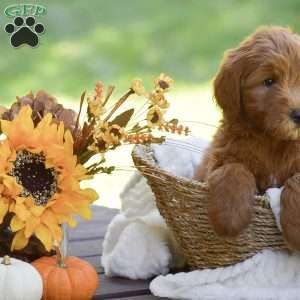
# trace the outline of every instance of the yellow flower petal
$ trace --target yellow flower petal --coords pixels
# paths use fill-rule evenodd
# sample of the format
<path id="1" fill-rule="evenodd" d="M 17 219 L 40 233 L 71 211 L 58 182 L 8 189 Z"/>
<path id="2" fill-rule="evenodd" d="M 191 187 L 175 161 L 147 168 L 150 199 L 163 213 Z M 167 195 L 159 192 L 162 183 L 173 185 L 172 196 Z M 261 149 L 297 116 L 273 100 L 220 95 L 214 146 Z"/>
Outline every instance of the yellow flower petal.
<path id="1" fill-rule="evenodd" d="M 43 206 L 39 206 L 35 205 L 31 207 L 30 210 L 30 211 L 34 216 L 39 217 L 42 215 L 45 210 L 45 207 Z"/>
<path id="2" fill-rule="evenodd" d="M 0 198 L 0 223 L 4 222 L 3 221 L 3 219 L 6 214 L 8 210 L 9 204 L 8 206 L 8 201 L 4 198 Z"/>
<path id="3" fill-rule="evenodd" d="M 56 218 L 58 223 L 61 224 L 65 223 L 66 221 L 70 227 L 73 228 L 77 225 L 77 221 L 72 216 L 59 214 L 55 214 L 55 218 Z"/>
<path id="4" fill-rule="evenodd" d="M 4 140 L 6 141 L 0 142 L 1 147 L 0 158 L 0 167 L 1 171 L 6 171 L 10 163 L 10 161 L 15 159 L 14 155 L 15 155 L 14 151 L 10 149 L 10 147 L 8 141 L 9 140 Z"/>
<path id="5" fill-rule="evenodd" d="M 7 189 L 7 194 L 11 196 L 13 198 L 17 197 L 21 192 L 22 190 L 21 186 L 19 184 L 18 185 L 16 181 L 13 177 L 6 175 L 4 176 L 3 177 L 3 183 L 4 185 Z"/>
<path id="6" fill-rule="evenodd" d="M 11 126 L 11 122 L 6 120 L 1 120 L 1 131 L 7 136 L 11 135 L 10 134 Z"/>
<path id="7" fill-rule="evenodd" d="M 35 234 L 38 239 L 42 242 L 48 252 L 49 251 L 51 250 L 53 246 L 53 242 L 52 235 L 50 231 L 45 225 L 41 224 L 35 229 Z"/>
<path id="8" fill-rule="evenodd" d="M 63 232 L 61 228 L 61 226 L 57 225 L 56 226 L 52 226 L 52 227 L 48 229 L 51 231 L 52 236 L 54 240 L 60 242 L 62 240 L 63 236 Z"/>
<path id="9" fill-rule="evenodd" d="M 10 225 L 12 231 L 15 232 L 20 230 L 24 228 L 25 226 L 25 222 L 20 219 L 15 215 L 12 219 Z"/>
<path id="10" fill-rule="evenodd" d="M 82 190 L 80 193 L 87 199 L 91 202 L 92 202 L 96 201 L 99 197 L 98 193 L 93 189 L 89 188 L 85 188 L 87 189 Z"/>
<path id="11" fill-rule="evenodd" d="M 31 216 L 26 222 L 25 230 L 24 233 L 26 238 L 29 238 L 33 233 L 37 227 L 40 223 L 40 218 L 34 217 L 36 216 L 31 215 Z"/>
<path id="12" fill-rule="evenodd" d="M 82 165 L 81 164 L 77 164 L 73 175 L 76 179 L 82 181 L 80 180 L 91 179 L 94 177 L 92 175 L 88 175 L 87 173 L 87 169 Z"/>
<path id="13" fill-rule="evenodd" d="M 22 107 L 19 113 L 13 121 L 8 121 L 1 123 L 2 129 L 4 133 L 8 138 L 10 145 L 17 149 L 23 148 L 30 147 L 32 143 L 34 125 L 31 117 L 32 113 L 32 110 L 30 106 L 27 105 Z"/>
<path id="14" fill-rule="evenodd" d="M 65 142 L 64 147 L 65 145 L 65 148 L 69 154 L 72 153 L 73 153 L 73 138 L 71 133 L 68 129 L 65 133 L 64 138 Z"/>
<path id="15" fill-rule="evenodd" d="M 11 246 L 11 251 L 16 250 L 20 250 L 27 246 L 29 239 L 25 237 L 24 232 L 25 231 L 21 230 L 16 233 L 13 239 Z"/>
<path id="16" fill-rule="evenodd" d="M 67 223 L 68 221 L 68 225 L 72 228 L 76 227 L 77 226 L 77 222 L 76 219 L 72 218 L 74 217 L 69 217 Z"/>
<path id="17" fill-rule="evenodd" d="M 8 212 L 9 211 L 10 212 L 14 212 L 15 207 L 15 203 L 11 203 L 9 206 Z"/>
<path id="18" fill-rule="evenodd" d="M 88 220 L 92 218 L 92 213 L 90 208 L 89 205 L 80 204 L 77 208 L 76 210 L 76 214 L 77 213 L 82 217 Z"/>
<path id="19" fill-rule="evenodd" d="M 22 197 L 16 197 L 16 201 L 15 199 L 16 203 L 17 204 L 23 204 L 25 202 L 26 198 Z"/>
<path id="20" fill-rule="evenodd" d="M 41 131 L 40 132 L 47 130 L 45 129 L 49 129 L 46 127 L 49 127 L 52 121 L 52 115 L 51 113 L 47 113 L 42 120 L 38 123 L 37 127 L 37 131 Z"/>
<path id="21" fill-rule="evenodd" d="M 32 110 L 30 106 L 28 105 L 26 105 L 21 108 L 19 113 L 17 117 L 16 116 L 16 120 L 21 121 L 19 122 L 26 121 L 32 120 L 31 118 L 32 114 Z M 34 127 L 34 126 L 35 125 L 31 126 Z M 33 122 L 32 123 L 33 125 Z"/>
<path id="22" fill-rule="evenodd" d="M 54 166 L 53 162 L 51 162 L 48 160 L 45 161 L 45 166 L 47 169 L 54 168 L 55 168 L 55 164 Z"/>
<path id="23" fill-rule="evenodd" d="M 63 214 L 61 214 L 53 212 L 53 215 L 54 213 L 56 219 L 58 223 L 58 224 L 62 224 L 68 221 L 68 217 L 70 216 Z"/>
<path id="24" fill-rule="evenodd" d="M 24 202 L 23 202 L 26 206 L 27 208 L 31 210 L 31 208 L 35 207 L 36 206 L 34 201 L 32 197 L 30 196 L 26 198 L 22 198 L 24 199 Z"/>
<path id="25" fill-rule="evenodd" d="M 29 220 L 27 219 L 31 216 L 30 212 L 29 212 L 24 204 L 16 204 L 14 210 L 15 213 L 20 219 L 24 221 Z"/>
<path id="26" fill-rule="evenodd" d="M 61 200 L 60 201 L 56 200 L 56 203 L 51 206 L 53 211 L 56 213 L 61 214 L 65 214 L 67 215 L 73 212 L 74 212 L 74 208 L 72 204 L 65 201 Z"/>
<path id="27" fill-rule="evenodd" d="M 42 219 L 42 223 L 46 225 L 50 228 L 53 226 L 57 226 L 58 224 L 58 222 L 55 216 L 52 211 L 48 210 L 43 214 L 43 215 L 41 219 Z"/>
<path id="28" fill-rule="evenodd" d="M 57 134 L 57 142 L 61 144 L 63 143 L 64 134 L 65 130 L 64 127 L 64 123 L 61 121 L 58 127 Z"/>

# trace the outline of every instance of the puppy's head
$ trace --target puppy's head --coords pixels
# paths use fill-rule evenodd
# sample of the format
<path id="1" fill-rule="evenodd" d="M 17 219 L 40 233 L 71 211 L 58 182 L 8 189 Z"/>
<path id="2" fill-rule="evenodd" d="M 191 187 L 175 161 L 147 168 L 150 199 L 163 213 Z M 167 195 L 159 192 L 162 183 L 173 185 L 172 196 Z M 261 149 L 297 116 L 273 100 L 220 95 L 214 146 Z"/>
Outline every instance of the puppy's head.
<path id="1" fill-rule="evenodd" d="M 214 81 L 214 90 L 215 98 L 218 104 L 223 110 L 225 120 L 230 123 L 242 122 L 246 122 L 254 128 L 277 139 L 286 140 L 300 139 L 300 37 L 292 32 L 288 29 L 279 27 L 264 27 L 257 31 L 248 38 L 237 48 L 228 51 L 225 56 L 219 72 Z"/>

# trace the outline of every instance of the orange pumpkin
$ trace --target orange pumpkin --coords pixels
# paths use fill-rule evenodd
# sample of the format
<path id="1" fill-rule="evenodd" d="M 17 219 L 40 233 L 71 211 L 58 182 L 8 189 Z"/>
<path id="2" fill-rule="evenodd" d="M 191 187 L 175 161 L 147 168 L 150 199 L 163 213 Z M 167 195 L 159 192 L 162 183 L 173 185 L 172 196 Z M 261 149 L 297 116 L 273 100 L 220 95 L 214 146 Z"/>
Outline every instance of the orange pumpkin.
<path id="1" fill-rule="evenodd" d="M 72 257 L 72 256 L 64 258 L 59 249 L 57 251 L 57 255 L 50 257 L 43 257 L 33 262 L 32 264 L 39 272 L 43 280 L 43 285 L 44 287 L 42 300 L 87 300 L 92 298 L 95 293 L 98 286 L 98 276 L 94 268 L 87 262 L 76 257 Z"/>

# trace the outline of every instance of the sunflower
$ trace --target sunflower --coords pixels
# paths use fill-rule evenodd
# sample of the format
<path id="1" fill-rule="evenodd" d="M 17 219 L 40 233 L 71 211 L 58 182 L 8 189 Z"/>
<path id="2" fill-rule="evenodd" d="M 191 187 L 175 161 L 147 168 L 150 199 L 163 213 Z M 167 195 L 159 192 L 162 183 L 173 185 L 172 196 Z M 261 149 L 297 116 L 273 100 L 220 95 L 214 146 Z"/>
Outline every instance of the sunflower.
<path id="1" fill-rule="evenodd" d="M 81 189 L 79 181 L 89 178 L 87 171 L 83 166 L 77 163 L 77 159 L 73 152 L 73 139 L 69 130 L 65 131 L 64 123 L 57 124 L 53 122 L 52 115 L 48 113 L 35 127 L 32 118 L 32 108 L 27 105 L 22 107 L 18 115 L 11 121 L 1 120 L 1 128 L 7 139 L 0 141 L 0 223 L 8 212 L 15 214 L 11 220 L 10 227 L 15 234 L 11 246 L 11 250 L 20 250 L 26 246 L 31 236 L 35 235 L 43 244 L 47 251 L 51 250 L 55 241 L 61 241 L 62 237 L 61 223 L 67 222 L 72 227 L 77 224 L 72 215 L 77 214 L 87 219 L 91 218 L 90 204 L 99 197 L 93 189 Z"/>

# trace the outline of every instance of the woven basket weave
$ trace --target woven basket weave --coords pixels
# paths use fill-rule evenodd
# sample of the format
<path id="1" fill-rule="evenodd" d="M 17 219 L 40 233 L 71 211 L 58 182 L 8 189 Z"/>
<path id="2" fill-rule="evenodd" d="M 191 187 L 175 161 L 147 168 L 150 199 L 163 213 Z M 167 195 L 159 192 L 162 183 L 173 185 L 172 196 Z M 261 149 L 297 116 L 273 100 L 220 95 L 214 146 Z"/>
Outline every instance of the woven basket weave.
<path id="1" fill-rule="evenodd" d="M 259 196 L 255 197 L 255 203 L 254 214 L 250 225 L 238 238 L 225 240 L 217 236 L 214 231 L 208 220 L 207 212 L 208 200 L 208 188 L 206 184 L 173 175 L 159 168 L 150 146 L 136 146 L 132 154 L 135 165 L 137 168 L 147 180 L 155 196 L 157 207 L 169 226 L 172 230 L 179 245 L 180 246 L 190 268 L 194 269 L 213 268 L 231 265 L 242 261 L 267 248 L 276 250 L 288 248 L 284 242 L 281 234 L 276 225 L 274 216 L 266 196 Z"/>

